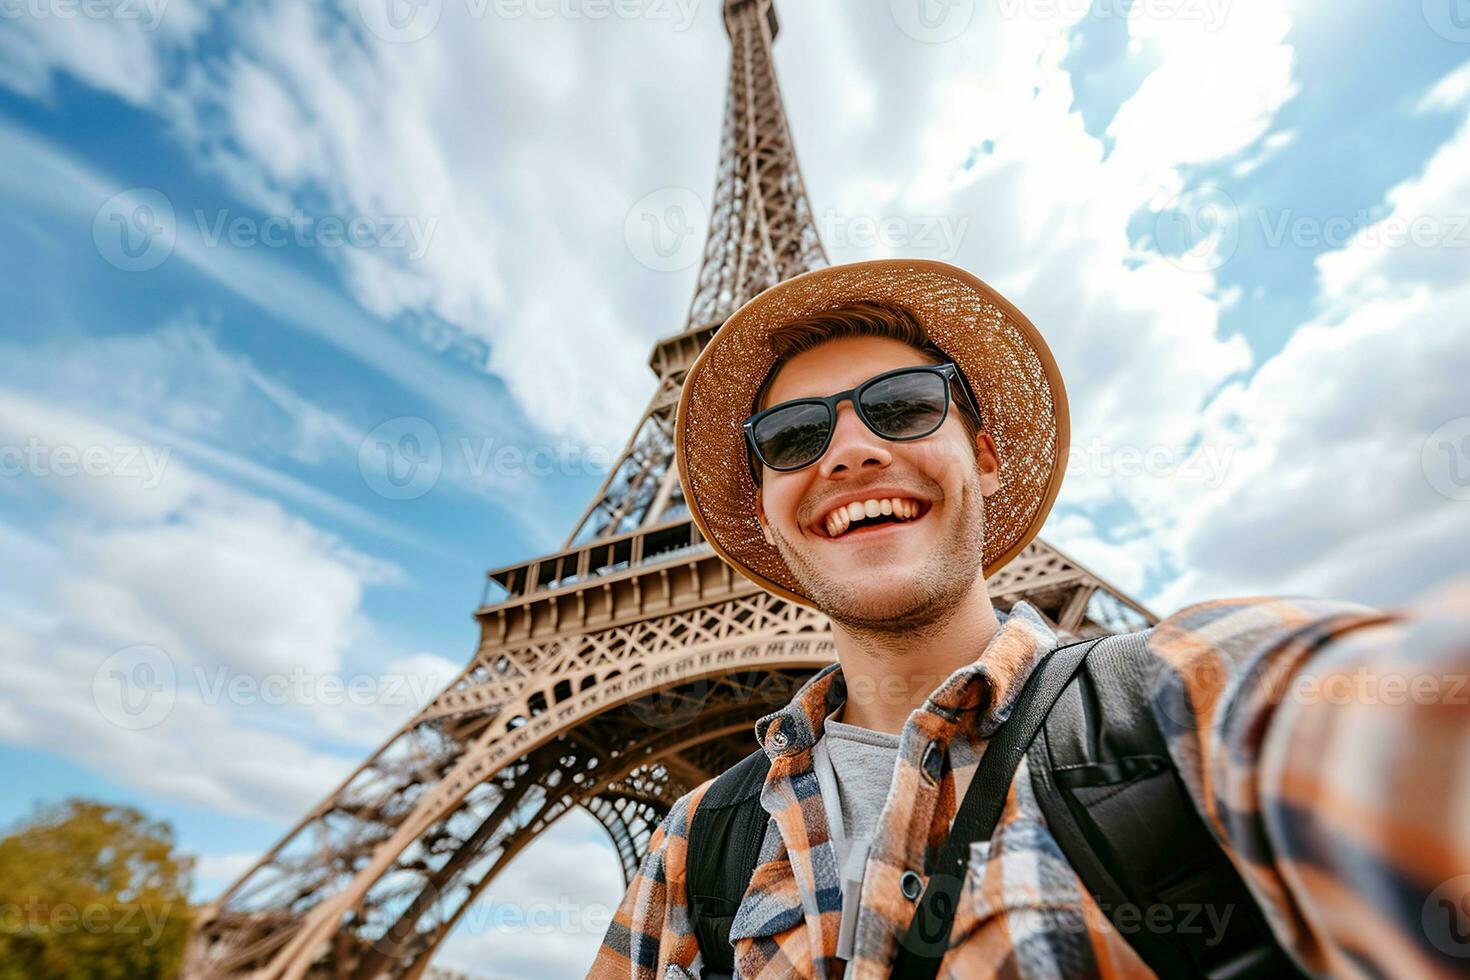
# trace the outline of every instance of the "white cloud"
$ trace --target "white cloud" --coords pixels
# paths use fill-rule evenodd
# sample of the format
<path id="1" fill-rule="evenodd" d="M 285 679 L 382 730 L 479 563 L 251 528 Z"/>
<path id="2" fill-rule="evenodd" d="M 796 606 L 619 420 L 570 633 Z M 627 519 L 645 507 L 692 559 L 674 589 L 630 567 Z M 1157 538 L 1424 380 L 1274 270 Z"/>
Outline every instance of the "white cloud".
<path id="1" fill-rule="evenodd" d="M 0 341 L 0 377 L 9 387 L 64 395 L 72 409 L 85 408 L 94 415 L 148 421 L 150 429 L 228 445 L 233 451 L 284 457 L 312 465 L 328 458 L 355 458 L 365 433 L 352 421 L 301 396 L 283 380 L 269 376 L 246 356 L 225 350 L 218 341 L 219 326 L 204 323 L 195 315 L 187 314 L 152 331 L 51 341 L 33 345 Z"/>
<path id="2" fill-rule="evenodd" d="M 409 656 L 392 659 L 373 669 L 359 672 L 341 671 L 345 684 L 343 697 L 321 698 L 313 720 L 323 735 L 345 743 L 364 745 L 373 748 L 410 719 L 462 673 L 464 665 L 429 652 L 420 652 Z M 355 684 L 360 694 L 351 693 Z"/>
<path id="3" fill-rule="evenodd" d="M 114 521 L 157 519 L 181 507 L 204 488 L 195 475 L 180 467 L 171 467 L 171 454 L 166 446 L 154 446 L 87 416 L 16 393 L 0 390 L 0 439 L 4 439 L 6 476 L 32 476 L 45 488 L 90 512 Z M 88 465 L 84 456 L 90 449 L 94 462 Z"/>
<path id="4" fill-rule="evenodd" d="M 488 408 L 485 385 L 400 337 L 336 292 L 289 263 L 257 250 L 211 246 L 195 229 L 192 215 L 180 214 L 178 236 L 170 262 L 178 258 L 288 326 L 373 369 L 389 381 L 457 417 L 462 416 L 496 432 L 496 418 Z M 126 189 L 123 184 L 23 130 L 0 119 L 0 131 L 11 166 L 0 168 L 0 189 L 19 203 L 48 206 L 69 218 L 91 224 L 99 205 Z M 31 173 L 46 173 L 50 179 L 38 183 L 27 178 Z"/>
<path id="5" fill-rule="evenodd" d="M 1166 170 L 1227 158 L 1256 142 L 1267 131 L 1278 109 L 1296 95 L 1297 87 L 1293 79 L 1294 50 L 1284 40 L 1293 24 L 1286 10 L 1271 0 L 1238 1 L 1225 5 L 1216 24 L 1197 3 L 1167 9 L 1198 11 L 1200 16 L 1150 16 L 1158 6 L 1140 2 L 1133 7 L 1129 22 L 1131 39 L 1163 56 L 1132 98 L 1122 105 L 1107 132 L 1117 140 L 1118 152 L 1134 158 L 1141 174 L 1165 185 L 1171 179 Z"/>
<path id="6" fill-rule="evenodd" d="M 1345 247 L 1318 257 L 1320 316 L 1296 331 L 1283 349 L 1246 382 L 1231 385 L 1212 403 L 1202 425 L 1205 443 L 1235 448 L 1224 486 L 1215 491 L 1190 493 L 1160 484 L 1145 512 L 1156 516 L 1155 534 L 1167 542 L 1182 573 L 1159 602 L 1166 609 L 1213 595 L 1255 592 L 1332 595 L 1380 604 L 1402 603 L 1464 567 L 1463 542 L 1470 539 L 1470 504 L 1436 489 L 1434 464 L 1453 465 L 1425 451 L 1432 433 L 1467 414 L 1463 379 L 1470 375 L 1470 349 L 1465 344 L 1470 288 L 1463 275 L 1470 237 L 1470 185 L 1470 120 L 1470 116 L 1431 157 L 1420 174 L 1389 190 L 1390 211 Z M 1415 245 L 1411 234 L 1416 222 L 1459 240 Z M 1407 230 L 1396 247 L 1388 234 L 1394 228 Z"/>
<path id="7" fill-rule="evenodd" d="M 382 580 L 382 572 L 308 525 L 286 517 L 272 504 L 238 506 L 206 504 L 183 509 L 166 523 L 76 535 L 71 548 L 93 574 L 104 582 L 128 583 L 130 596 L 175 633 L 189 648 L 208 649 L 219 662 L 242 669 L 272 671 L 300 665 L 315 671 L 337 671 L 344 651 L 361 633 L 361 625 L 355 621 L 365 585 Z"/>
<path id="8" fill-rule="evenodd" d="M 1470 61 L 1449 73 L 1427 92 L 1416 106 L 1415 111 L 1421 113 L 1452 110 L 1470 97 Z"/>
<path id="9" fill-rule="evenodd" d="M 155 798 L 196 804 L 218 812 L 285 822 L 309 808 L 327 788 L 346 775 L 355 760 L 327 754 L 297 740 L 236 723 L 216 705 L 203 702 L 188 686 L 182 686 L 167 716 L 154 726 L 136 730 L 118 727 L 101 709 L 93 693 L 93 681 L 115 649 L 93 639 L 68 639 L 73 631 L 35 635 L 0 621 L 0 647 L 4 652 L 10 682 L 0 692 L 0 739 L 60 755 L 83 768 Z"/>
<path id="10" fill-rule="evenodd" d="M 58 494 L 96 509 L 106 519 L 165 513 L 178 504 L 177 495 L 197 491 L 192 475 L 196 469 L 214 474 L 221 483 L 255 488 L 346 524 L 410 546 L 425 547 L 422 538 L 283 472 L 254 462 L 246 453 L 288 457 L 311 464 L 329 456 L 355 464 L 364 435 L 350 422 L 300 396 L 285 383 L 262 374 L 249 359 L 218 348 L 211 334 L 186 319 L 155 332 L 35 345 L 0 343 L 0 394 L 12 416 L 0 422 L 8 467 L 26 470 L 47 465 L 49 448 L 26 449 L 31 444 L 109 452 L 108 479 L 63 479 L 50 484 Z M 95 421 L 103 417 L 113 420 L 111 428 Z M 185 459 L 190 468 L 171 465 Z"/>
<path id="11" fill-rule="evenodd" d="M 132 472 L 119 463 L 118 448 L 155 449 L 132 433 L 26 396 L 0 391 L 0 445 L 29 447 L 28 457 L 6 452 L 30 513 L 49 514 L 45 546 L 9 525 L 3 535 L 45 558 L 21 575 L 7 568 L 6 586 L 22 616 L 0 611 L 10 682 L 0 692 L 5 739 L 59 753 L 80 765 L 161 798 L 192 801 L 217 810 L 285 820 L 313 802 L 357 760 L 321 750 L 320 743 L 339 740 L 370 748 L 410 716 L 450 668 L 428 653 L 395 660 L 383 654 L 361 610 L 366 588 L 402 581 L 396 567 L 360 553 L 275 504 L 219 482 L 172 458 L 155 474 Z M 140 645 L 157 649 L 165 668 L 150 664 L 148 677 L 168 686 L 171 706 L 156 722 L 136 729 L 121 723 L 97 688 L 113 655 Z M 99 466 L 62 465 L 56 450 L 69 446 L 83 459 L 100 446 Z M 361 676 L 371 682 L 360 701 L 349 699 L 341 680 Z M 388 676 L 419 678 L 417 701 L 412 686 L 384 686 Z"/>
<path id="12" fill-rule="evenodd" d="M 1287 147 L 1293 144 L 1298 134 L 1296 130 L 1286 130 L 1271 133 L 1263 139 L 1258 152 L 1234 165 L 1231 170 L 1232 176 L 1237 179 L 1246 177 L 1277 156 Z"/>
<path id="13" fill-rule="evenodd" d="M 2 349 L 13 360 L 0 366 L 0 381 L 69 401 L 80 384 L 94 387 L 80 398 L 102 414 L 132 413 L 127 426 L 142 437 L 185 453 L 202 467 L 401 543 L 423 548 L 426 542 L 379 518 L 248 458 L 242 450 L 273 456 L 283 452 L 311 464 L 343 449 L 356 456 L 362 447 L 362 429 L 418 411 L 419 401 L 405 409 L 398 388 L 433 406 L 445 449 L 441 485 L 480 496 L 554 547 L 566 529 L 547 525 L 543 482 L 487 464 L 501 447 L 540 452 L 551 444 L 539 418 L 530 421 L 480 376 L 414 343 L 290 263 L 255 249 L 214 246 L 181 214 L 173 256 L 286 325 L 368 367 L 390 383 L 361 425 L 309 400 L 241 355 L 226 352 L 189 314 L 152 334 L 104 339 L 96 343 L 58 342 L 33 349 L 17 344 Z M 121 184 L 30 134 L 0 121 L 0 132 L 14 166 L 0 169 L 0 191 L 28 208 L 40 204 L 74 220 L 91 221 L 96 205 L 123 190 Z M 591 464 L 612 459 L 626 436 L 582 447 L 559 438 L 560 452 Z M 232 422 L 224 448 L 215 448 L 222 431 L 208 429 L 208 418 L 225 414 Z M 419 331 L 436 351 L 451 344 L 428 321 Z M 542 392 L 557 392 L 566 386 L 545 383 L 545 368 L 537 371 Z M 33 184 L 24 174 L 45 171 L 50 180 Z M 563 408 L 576 394 L 563 392 Z"/>
<path id="14" fill-rule="evenodd" d="M 1438 296 L 1464 286 L 1466 262 L 1470 254 L 1470 167 L 1470 127 L 1463 122 L 1457 132 L 1429 157 L 1420 176 L 1394 186 L 1385 195 L 1391 210 L 1375 224 L 1359 230 L 1343 249 L 1323 255 L 1317 262 L 1322 305 L 1336 317 L 1377 298 L 1404 298 L 1419 290 L 1432 290 Z"/>
<path id="15" fill-rule="evenodd" d="M 104 4 L 30 3 L 7 5 L 5 20 L 11 34 L 0 36 L 0 50 L 8 49 L 12 58 L 2 59 L 8 68 L 0 71 L 0 82 L 30 97 L 50 94 L 54 73 L 67 72 L 89 85 L 112 92 L 136 106 L 146 105 L 156 98 L 166 78 L 166 55 L 194 41 L 208 24 L 210 8 L 218 6 L 221 0 L 138 0 L 132 3 Z"/>
<path id="16" fill-rule="evenodd" d="M 1102 574 L 1106 569 L 1105 579 L 1125 594 L 1136 597 L 1144 593 L 1145 573 L 1154 559 L 1156 546 L 1144 535 L 1135 535 L 1120 540 L 1106 538 L 1093 521 L 1078 513 L 1069 513 L 1050 520 L 1047 525 L 1045 539 L 1079 563 L 1095 573 Z"/>
<path id="17" fill-rule="evenodd" d="M 52 72 L 63 72 L 160 113 L 200 166 L 224 176 L 236 194 L 271 215 L 302 205 L 312 214 L 386 221 L 411 219 L 432 230 L 425 255 L 412 260 L 393 248 L 335 250 L 345 283 L 358 303 L 376 316 L 427 320 L 489 345 L 476 366 L 500 377 L 527 416 L 545 431 L 619 449 L 654 387 L 645 358 L 653 339 L 679 330 L 696 271 L 654 272 L 636 263 L 623 239 L 624 219 L 634 202 L 661 186 L 692 186 L 707 195 L 717 142 L 721 76 L 707 69 L 727 56 L 717 5 L 693 5 L 699 22 L 689 29 L 681 5 L 660 6 L 679 16 L 626 19 L 497 16 L 498 5 L 445 3 L 438 28 L 416 44 L 385 44 L 361 28 L 356 1 L 345 0 L 337 12 L 291 1 L 208 8 L 210 47 L 203 44 L 206 7 L 175 1 L 158 32 L 113 25 L 28 24 L 15 54 L 31 67 L 12 81 L 29 94 L 45 88 Z M 111 43 L 90 69 L 60 47 L 63 38 L 79 48 Z M 224 269 L 226 283 L 259 295 L 238 272 Z M 343 317 L 318 314 L 313 330 L 330 332 Z M 629 75 L 630 63 L 658 64 L 657 73 Z M 100 70 L 117 58 L 137 63 L 128 71 Z M 400 357 L 389 376 L 413 375 Z M 616 77 L 617 86 L 587 81 Z"/>
<path id="18" fill-rule="evenodd" d="M 638 270 L 618 241 L 627 205 L 641 195 L 627 168 L 639 145 L 624 139 L 578 146 L 574 132 L 594 128 L 597 94 L 568 97 L 578 74 L 615 58 L 608 45 L 592 46 L 586 33 L 528 21 L 469 20 L 473 5 L 445 4 L 438 30 L 417 44 L 386 45 L 356 30 L 356 5 L 344 21 L 307 5 L 277 2 L 236 17 L 237 44 L 228 60 L 197 65 L 167 111 L 206 166 L 229 178 L 236 191 L 267 211 L 284 209 L 289 201 L 312 201 L 315 212 L 382 220 L 412 219 L 429 231 L 427 249 L 417 260 L 389 249 L 341 250 L 344 280 L 360 304 L 378 316 L 425 315 L 490 343 L 485 368 L 502 378 L 513 396 L 546 431 L 606 442 L 623 438 L 650 388 L 643 346 L 659 334 L 674 332 L 675 305 L 657 327 L 625 316 L 640 307 L 632 277 Z M 643 385 L 602 385 L 609 373 L 643 380 Z M 617 112 L 632 111 L 619 94 L 609 92 Z M 616 24 L 634 44 L 638 26 Z M 630 279 L 606 275 L 623 265 Z M 534 61 L 535 85 L 522 76 Z"/>
<path id="19" fill-rule="evenodd" d="M 201 855 L 197 857 L 194 870 L 194 895 L 197 901 L 207 901 L 217 896 L 254 865 L 260 857 L 258 853 L 238 851 Z"/>

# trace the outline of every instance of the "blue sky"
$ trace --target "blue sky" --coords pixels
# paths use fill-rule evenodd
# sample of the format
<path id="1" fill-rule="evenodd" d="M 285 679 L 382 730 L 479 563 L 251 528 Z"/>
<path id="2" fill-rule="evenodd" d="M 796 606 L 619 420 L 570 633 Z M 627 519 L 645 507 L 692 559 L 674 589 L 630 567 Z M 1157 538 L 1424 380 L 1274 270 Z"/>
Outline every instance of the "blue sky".
<path id="1" fill-rule="evenodd" d="M 201 856 L 200 896 L 219 890 L 468 660 L 485 572 L 561 546 L 652 395 L 649 345 L 684 326 L 701 236 L 660 257 L 638 231 L 677 201 L 703 223 L 715 168 L 728 49 L 714 1 L 628 5 L 631 16 L 597 16 L 594 4 L 430 3 L 422 37 L 385 32 L 379 0 L 325 4 L 137 0 L 88 17 L 57 0 L 27 0 L 0 18 L 0 522 L 0 649 L 8 676 L 0 691 L 0 823 L 73 793 L 135 804 L 173 823 L 185 847 Z M 1045 537 L 1165 614 L 1199 598 L 1242 593 L 1314 593 L 1395 605 L 1465 568 L 1459 542 L 1470 529 L 1470 408 L 1464 396 L 1470 243 L 1470 18 L 1462 0 L 1401 4 L 1244 0 L 959 0 L 920 20 L 908 0 L 872 12 L 816 1 L 782 4 L 776 63 L 814 213 L 834 262 L 893 254 L 948 259 L 976 272 L 1024 309 L 1053 344 L 1069 387 L 1075 454 Z M 590 820 L 573 815 L 509 869 L 502 893 L 612 904 L 621 890 L 613 856 Z M 141 727 L 98 694 L 93 681 L 143 665 L 173 670 L 179 692 L 167 716 Z M 511 932 L 462 928 L 442 959 L 495 976 L 535 975 Z M 585 928 L 542 945 L 572 974 L 598 938 Z M 308 679 L 285 698 L 222 692 L 294 674 Z M 332 704 L 330 679 L 365 679 L 377 697 Z"/>

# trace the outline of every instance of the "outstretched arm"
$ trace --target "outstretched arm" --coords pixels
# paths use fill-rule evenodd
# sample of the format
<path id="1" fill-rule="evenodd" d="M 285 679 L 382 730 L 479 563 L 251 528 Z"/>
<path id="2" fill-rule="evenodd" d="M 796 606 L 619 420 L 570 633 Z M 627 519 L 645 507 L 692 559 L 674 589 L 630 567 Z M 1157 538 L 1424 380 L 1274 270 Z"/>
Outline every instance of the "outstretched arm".
<path id="1" fill-rule="evenodd" d="M 1262 903 L 1275 932 L 1307 969 L 1320 975 L 1459 976 L 1470 966 L 1470 612 L 1470 578 L 1429 598 L 1391 614 L 1352 604 L 1300 599 L 1244 599 L 1205 603 L 1185 609 L 1156 627 L 1150 644 L 1167 664 L 1156 687 L 1155 707 L 1176 761 L 1192 795 Z"/>

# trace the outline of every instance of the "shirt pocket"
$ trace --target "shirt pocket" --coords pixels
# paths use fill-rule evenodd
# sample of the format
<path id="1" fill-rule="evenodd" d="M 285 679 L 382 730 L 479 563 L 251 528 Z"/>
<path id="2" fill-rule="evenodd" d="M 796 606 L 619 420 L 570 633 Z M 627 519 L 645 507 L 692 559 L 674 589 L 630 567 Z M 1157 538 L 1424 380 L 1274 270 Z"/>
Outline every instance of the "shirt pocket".
<path id="1" fill-rule="evenodd" d="M 735 976 L 747 980 L 761 980 L 811 975 L 812 960 L 804 913 L 789 859 L 772 860 L 758 866 L 732 921 L 730 937 L 734 952 Z"/>

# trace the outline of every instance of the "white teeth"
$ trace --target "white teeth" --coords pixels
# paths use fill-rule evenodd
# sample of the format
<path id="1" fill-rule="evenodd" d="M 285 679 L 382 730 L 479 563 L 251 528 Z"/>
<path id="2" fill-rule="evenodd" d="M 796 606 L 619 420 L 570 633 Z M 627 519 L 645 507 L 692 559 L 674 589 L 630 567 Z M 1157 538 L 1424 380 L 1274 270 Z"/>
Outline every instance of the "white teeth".
<path id="1" fill-rule="evenodd" d="M 919 512 L 919 505 L 917 501 L 904 498 L 876 498 L 863 501 L 856 501 L 834 508 L 825 519 L 825 528 L 829 537 L 836 538 L 845 533 L 854 522 L 883 515 L 897 516 L 902 519 L 909 520 L 915 518 Z"/>

